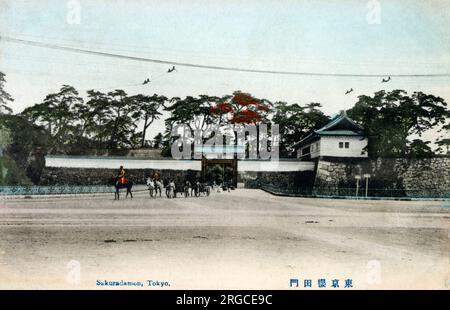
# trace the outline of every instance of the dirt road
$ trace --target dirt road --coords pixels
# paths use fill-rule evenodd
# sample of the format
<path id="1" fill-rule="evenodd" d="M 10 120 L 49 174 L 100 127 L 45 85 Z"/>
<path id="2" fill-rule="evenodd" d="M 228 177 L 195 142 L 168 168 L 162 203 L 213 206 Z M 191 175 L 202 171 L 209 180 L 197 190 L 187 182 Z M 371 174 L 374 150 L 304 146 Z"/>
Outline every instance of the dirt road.
<path id="1" fill-rule="evenodd" d="M 209 197 L 168 199 L 164 198 L 150 199 L 147 193 L 137 193 L 134 199 L 115 201 L 111 195 L 62 198 L 18 199 L 0 200 L 0 288 L 76 288 L 113 288 L 101 284 L 124 281 L 148 289 L 160 288 L 162 284 L 171 289 L 290 289 L 290 278 L 299 279 L 299 289 L 303 289 L 304 279 L 312 279 L 312 289 L 318 289 L 318 279 L 326 279 L 326 289 L 338 289 L 330 287 L 333 279 L 340 280 L 339 289 L 344 289 L 345 280 L 352 280 L 353 289 L 401 288 L 406 289 L 446 289 L 449 276 L 449 225 L 450 209 L 449 202 L 354 201 L 276 197 L 262 191 L 238 189 L 229 193 L 214 193 Z"/>

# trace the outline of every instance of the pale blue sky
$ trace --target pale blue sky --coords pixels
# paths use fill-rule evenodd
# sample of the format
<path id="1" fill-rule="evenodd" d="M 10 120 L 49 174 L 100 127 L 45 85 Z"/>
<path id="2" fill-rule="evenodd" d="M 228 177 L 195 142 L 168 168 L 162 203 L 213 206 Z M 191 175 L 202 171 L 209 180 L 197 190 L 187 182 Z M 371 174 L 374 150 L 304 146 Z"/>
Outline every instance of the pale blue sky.
<path id="1" fill-rule="evenodd" d="M 450 1 L 379 0 L 381 7 L 381 24 L 367 23 L 368 0 L 316 1 L 173 1 L 115 1 L 81 0 L 81 24 L 68 24 L 67 19 L 69 1 L 42 1 L 0 0 L 0 33 L 25 39 L 96 50 L 181 62 L 273 70 L 368 74 L 403 74 L 450 73 Z M 379 78 L 308 77 L 227 72 L 180 67 L 175 74 L 163 75 L 168 66 L 65 52 L 0 41 L 0 70 L 7 75 L 7 89 L 16 100 L 13 107 L 15 112 L 43 99 L 47 93 L 57 91 L 62 84 L 71 84 L 81 91 L 98 87 L 105 91 L 120 87 L 131 93 L 159 93 L 170 97 L 203 94 L 222 95 L 241 90 L 272 100 L 283 100 L 293 103 L 321 102 L 328 114 L 353 106 L 358 95 L 372 93 L 383 88 L 430 92 L 443 97 L 450 103 L 450 78 L 396 78 L 387 84 L 381 84 Z M 127 86 L 139 83 L 148 77 L 162 76 L 148 86 Z M 162 122 L 151 128 L 155 132 L 161 129 Z M 345 91 L 351 88 L 356 91 L 346 96 Z"/>

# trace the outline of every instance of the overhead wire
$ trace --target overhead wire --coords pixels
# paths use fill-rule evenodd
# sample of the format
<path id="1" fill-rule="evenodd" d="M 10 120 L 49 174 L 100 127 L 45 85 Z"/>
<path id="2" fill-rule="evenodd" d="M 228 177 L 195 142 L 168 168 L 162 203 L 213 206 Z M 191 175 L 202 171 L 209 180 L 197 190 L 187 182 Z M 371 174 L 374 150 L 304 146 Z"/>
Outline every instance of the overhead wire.
<path id="1" fill-rule="evenodd" d="M 123 59 L 137 61 L 171 65 L 189 67 L 201 69 L 241 72 L 265 74 L 292 75 L 301 76 L 337 77 L 349 77 L 372 78 L 381 78 L 389 76 L 398 78 L 445 77 L 450 77 L 450 73 L 433 73 L 411 74 L 397 74 L 390 72 L 375 74 L 340 73 L 312 72 L 287 71 L 281 70 L 265 70 L 223 66 L 198 64 L 183 62 L 157 59 L 135 56 L 119 54 L 67 46 L 60 45 L 36 41 L 22 39 L 1 35 L 0 34 L 0 39 L 13 42 L 39 47 L 78 53 Z"/>

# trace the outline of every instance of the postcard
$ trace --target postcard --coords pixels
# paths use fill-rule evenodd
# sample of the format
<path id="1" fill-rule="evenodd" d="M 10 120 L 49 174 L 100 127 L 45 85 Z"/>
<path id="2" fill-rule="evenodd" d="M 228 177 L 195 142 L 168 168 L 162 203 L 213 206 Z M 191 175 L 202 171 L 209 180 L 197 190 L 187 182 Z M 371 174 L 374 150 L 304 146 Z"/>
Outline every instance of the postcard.
<path id="1" fill-rule="evenodd" d="M 143 1 L 67 0 L 24 1 L 0 0 L 0 289 L 11 290 L 286 290 L 290 291 L 413 290 L 447 290 L 450 283 L 450 85 L 450 5 L 449 1 L 381 0 L 256 1 L 190 0 Z M 271 297 L 266 295 L 224 296 L 222 302 L 271 304 Z M 175 303 L 210 305 L 221 299 L 180 294 Z"/>

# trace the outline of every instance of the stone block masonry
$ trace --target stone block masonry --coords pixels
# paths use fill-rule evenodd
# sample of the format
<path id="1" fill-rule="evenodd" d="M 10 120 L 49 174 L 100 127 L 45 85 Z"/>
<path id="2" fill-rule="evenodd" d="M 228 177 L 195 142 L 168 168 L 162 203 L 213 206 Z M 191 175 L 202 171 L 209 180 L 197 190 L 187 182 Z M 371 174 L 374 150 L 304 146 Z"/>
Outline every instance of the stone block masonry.
<path id="1" fill-rule="evenodd" d="M 388 197 L 423 197 L 450 198 L 450 158 L 445 157 L 422 159 L 384 158 L 377 159 L 359 158 L 344 158 L 322 157 L 316 162 L 314 170 L 284 171 L 242 171 L 238 168 L 238 181 L 247 184 L 258 184 L 258 181 L 284 189 L 293 191 L 297 190 L 312 189 L 311 194 L 346 196 L 355 196 L 356 181 L 355 176 L 361 176 L 359 196 L 363 195 L 365 188 L 364 174 L 370 174 L 369 184 L 369 196 Z M 104 185 L 117 175 L 117 169 L 88 167 L 45 167 L 40 178 L 39 185 Z M 172 169 L 166 169 L 166 166 L 159 165 L 163 169 L 156 169 L 152 167 L 145 169 L 126 169 L 128 178 L 137 184 L 145 184 L 146 177 L 157 171 L 163 179 L 172 179 L 176 181 L 200 177 L 202 171 L 185 167 L 177 167 L 173 165 Z M 302 162 L 298 162 L 299 167 L 303 167 Z"/>
<path id="2" fill-rule="evenodd" d="M 96 168 L 70 168 L 46 167 L 41 176 L 40 185 L 106 185 L 117 175 L 118 171 L 117 169 Z M 148 176 L 158 172 L 162 179 L 183 180 L 188 177 L 200 175 L 201 172 L 189 170 L 165 170 L 143 169 L 126 169 L 127 179 L 131 180 L 136 184 L 145 184 Z"/>
<path id="3" fill-rule="evenodd" d="M 314 187 L 316 191 L 329 191 L 324 194 L 337 195 L 340 189 L 348 189 L 356 187 L 356 175 L 361 176 L 360 186 L 365 187 L 365 183 L 364 174 L 370 174 L 369 184 L 369 188 L 372 192 L 379 191 L 378 196 L 384 191 L 387 195 L 401 195 L 415 197 L 429 196 L 444 197 L 448 197 L 450 190 L 450 158 L 444 157 L 439 158 L 419 159 L 384 158 L 376 159 L 354 159 L 322 158 L 317 163 L 317 171 L 315 176 Z"/>

